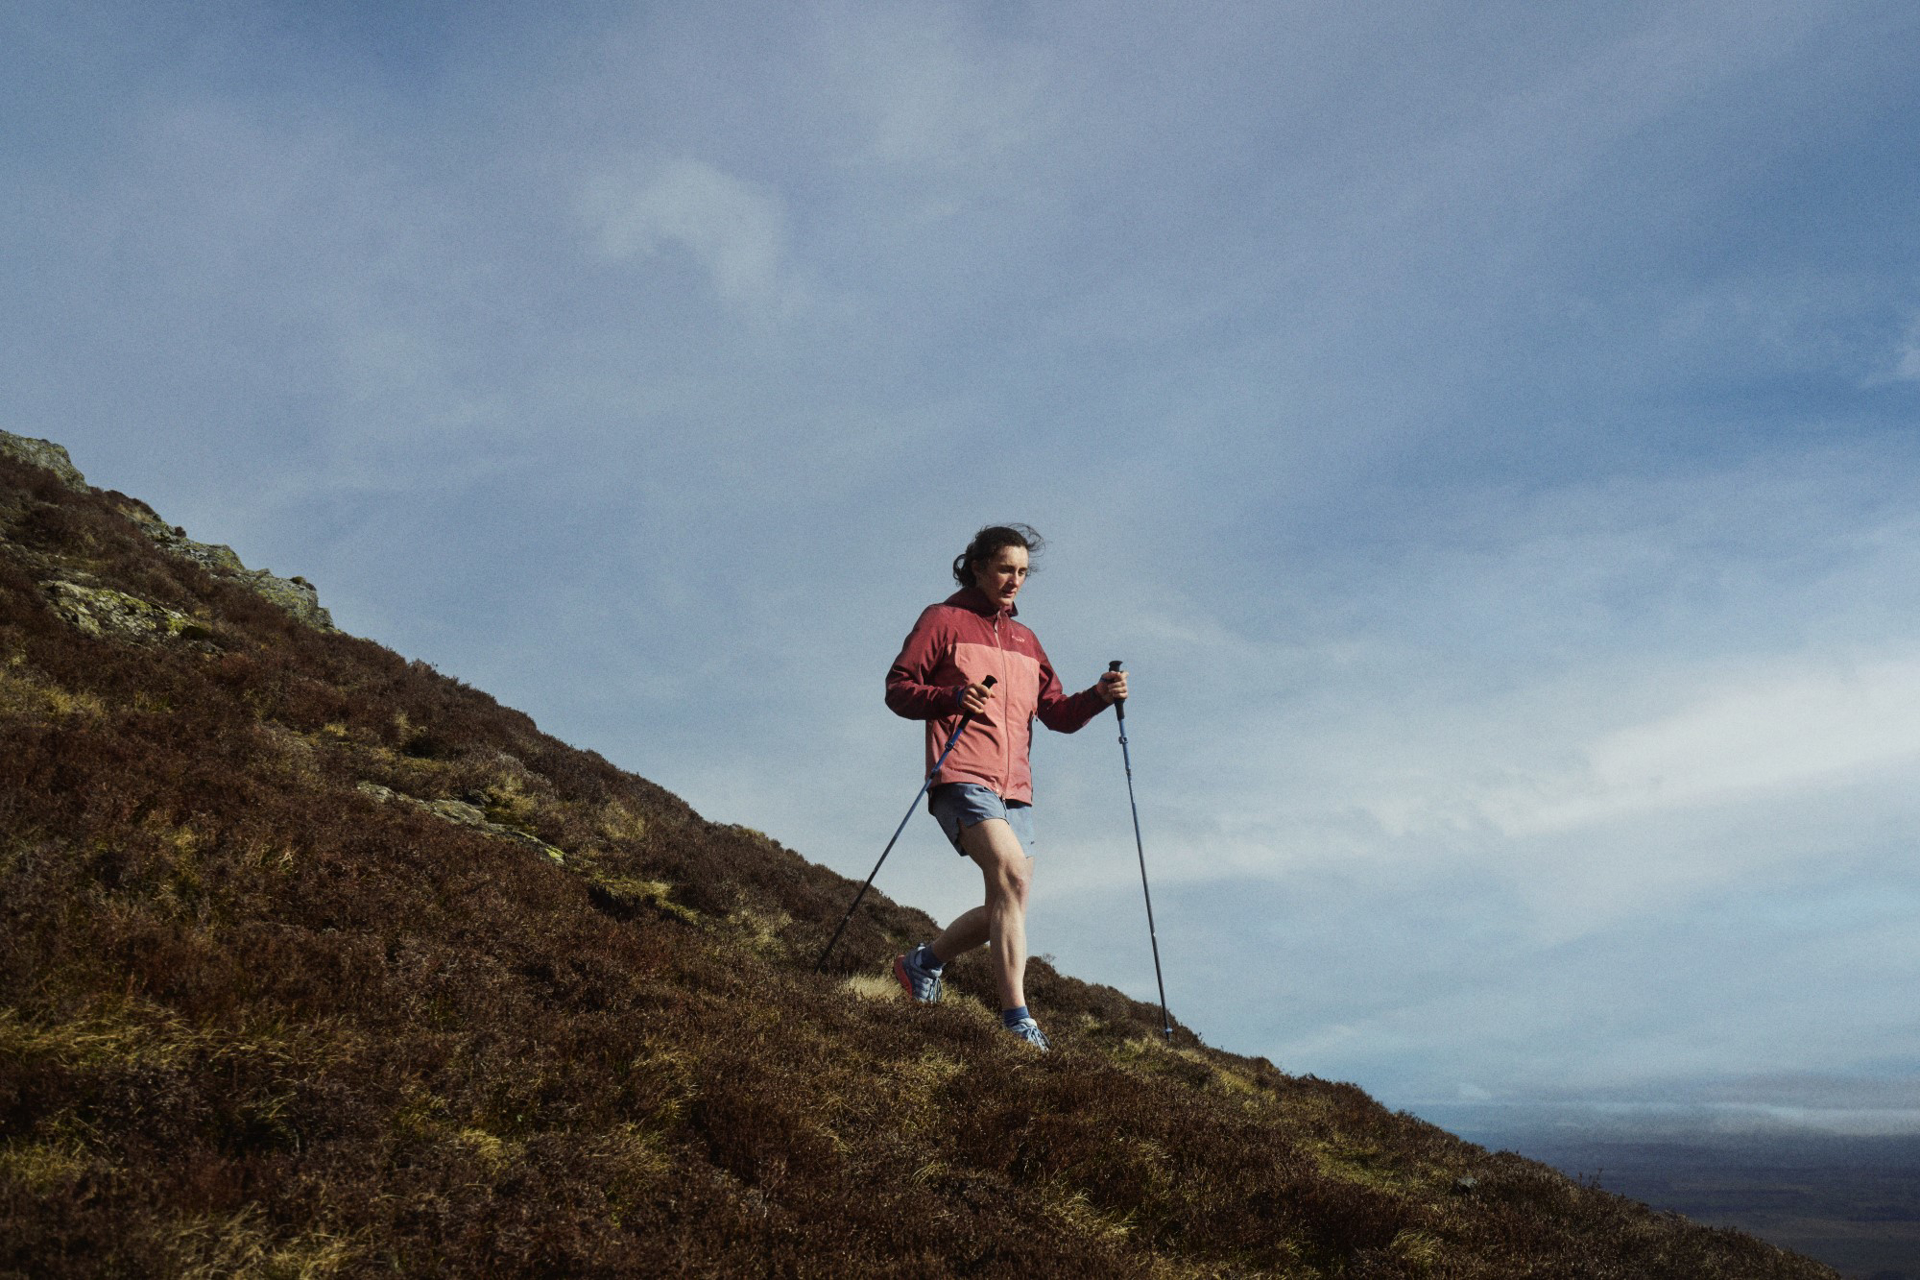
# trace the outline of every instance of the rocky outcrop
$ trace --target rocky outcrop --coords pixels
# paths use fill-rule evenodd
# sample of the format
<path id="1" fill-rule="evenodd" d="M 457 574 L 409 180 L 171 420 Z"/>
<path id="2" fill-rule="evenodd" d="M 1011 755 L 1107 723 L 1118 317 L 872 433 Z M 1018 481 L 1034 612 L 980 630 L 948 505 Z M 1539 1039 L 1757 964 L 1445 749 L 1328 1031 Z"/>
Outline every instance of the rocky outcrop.
<path id="1" fill-rule="evenodd" d="M 328 610 L 320 605 L 316 588 L 303 577 L 281 578 L 266 570 L 249 570 L 229 546 L 200 543 L 186 537 L 183 530 L 167 525 L 156 517 L 143 519 L 144 512 L 129 511 L 150 536 L 170 553 L 195 563 L 214 576 L 236 581 L 292 614 L 301 621 L 318 630 L 330 632 L 336 630 Z"/>
<path id="2" fill-rule="evenodd" d="M 14 457 L 52 472 L 70 488 L 85 491 L 90 488 L 81 472 L 74 466 L 66 449 L 51 441 L 20 436 L 0 430 L 0 453 Z"/>
<path id="3" fill-rule="evenodd" d="M 93 637 L 129 640 L 199 640 L 211 636 L 210 630 L 187 615 L 113 589 L 86 586 L 57 579 L 44 584 L 56 611 L 79 630 Z"/>
<path id="4" fill-rule="evenodd" d="M 320 605 L 317 590 L 303 577 L 282 578 L 266 570 L 249 570 L 229 546 L 199 543 L 187 537 L 183 528 L 169 525 L 144 504 L 127 499 L 120 509 L 169 554 L 192 562 L 214 576 L 241 584 L 288 612 L 307 625 L 324 632 L 336 631 L 329 611 Z M 83 474 L 74 466 L 66 449 L 57 443 L 0 431 L 0 453 L 52 471 L 66 486 L 82 492 L 92 491 Z M 121 624 L 128 616 L 121 610 L 121 622 L 103 623 L 105 630 L 89 634 L 126 635 L 139 628 Z M 74 604 L 76 611 L 106 617 L 97 601 L 83 610 Z M 49 584 L 64 587 L 71 584 Z"/>

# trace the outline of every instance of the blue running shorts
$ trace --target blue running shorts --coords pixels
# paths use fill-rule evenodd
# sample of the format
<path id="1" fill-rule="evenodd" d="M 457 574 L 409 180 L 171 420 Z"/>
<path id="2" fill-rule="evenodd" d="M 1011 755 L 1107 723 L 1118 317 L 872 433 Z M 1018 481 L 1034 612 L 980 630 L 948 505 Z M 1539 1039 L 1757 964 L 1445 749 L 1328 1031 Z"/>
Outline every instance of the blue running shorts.
<path id="1" fill-rule="evenodd" d="M 1031 805 L 1023 802 L 1008 802 L 984 785 L 969 783 L 949 783 L 932 787 L 927 794 L 929 809 L 958 853 L 965 856 L 961 841 L 962 829 L 988 819 L 999 818 L 1008 823 L 1029 857 L 1034 855 L 1035 838 Z"/>

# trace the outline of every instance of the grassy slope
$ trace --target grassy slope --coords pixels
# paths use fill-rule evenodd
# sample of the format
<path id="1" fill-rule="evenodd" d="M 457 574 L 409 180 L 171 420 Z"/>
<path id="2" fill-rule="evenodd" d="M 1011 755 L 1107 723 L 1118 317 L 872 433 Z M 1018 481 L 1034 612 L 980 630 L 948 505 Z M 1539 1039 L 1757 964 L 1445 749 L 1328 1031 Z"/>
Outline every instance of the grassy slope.
<path id="1" fill-rule="evenodd" d="M 1157 1011 L 1036 964 L 1029 987 L 1058 1048 L 1037 1056 L 996 1030 L 981 964 L 960 964 L 941 1007 L 908 1007 L 880 979 L 888 956 L 932 922 L 873 893 L 825 977 L 807 970 L 855 886 L 753 831 L 709 823 L 662 789 L 541 734 L 525 715 L 368 641 L 311 631 L 253 594 L 161 553 L 126 515 L 131 499 L 64 489 L 48 471 L 0 460 L 0 1275 L 939 1275 L 1813 1277 L 1833 1273 L 1740 1235 L 1694 1227 L 1383 1109 L 1359 1091 L 1157 1034 Z M 112 588 L 192 619 L 145 639 L 89 639 L 55 611 L 51 579 Z M 405 799 L 469 802 L 494 828 L 458 824 Z"/>

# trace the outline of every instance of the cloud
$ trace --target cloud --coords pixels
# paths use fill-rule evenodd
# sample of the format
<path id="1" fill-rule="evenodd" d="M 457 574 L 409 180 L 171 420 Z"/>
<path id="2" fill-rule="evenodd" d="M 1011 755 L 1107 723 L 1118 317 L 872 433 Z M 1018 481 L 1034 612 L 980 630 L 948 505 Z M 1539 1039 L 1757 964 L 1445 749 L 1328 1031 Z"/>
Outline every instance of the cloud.
<path id="1" fill-rule="evenodd" d="M 1899 344 L 1890 378 L 1899 381 L 1920 381 L 1920 317 L 1916 317 L 1908 326 Z"/>
<path id="2" fill-rule="evenodd" d="M 1026 144 L 1046 122 L 1047 57 L 1041 49 L 992 33 L 955 6 L 918 6 L 910 8 L 881 4 L 838 10 L 831 24 L 830 80 L 865 125 L 866 159 L 889 165 L 948 171 L 983 166 Z"/>
<path id="3" fill-rule="evenodd" d="M 804 304 L 804 293 L 791 277 L 788 259 L 785 203 L 774 189 L 735 177 L 700 159 L 680 158 L 652 165 L 633 165 L 604 172 L 585 183 L 577 205 L 602 254 L 620 263 L 646 259 L 674 246 L 690 255 L 707 273 L 717 294 L 732 305 L 773 317 L 789 314 Z"/>
<path id="4" fill-rule="evenodd" d="M 1641 813 L 1734 802 L 1749 796 L 1777 796 L 1806 786 L 1837 785 L 1884 767 L 1912 763 L 1920 754 L 1920 655 L 1837 669 L 1824 665 L 1769 674 L 1720 690 L 1660 717 L 1607 734 L 1584 749 L 1585 764 L 1573 772 L 1501 791 L 1483 799 L 1479 805 L 1503 835 L 1524 836 L 1565 832 Z"/>

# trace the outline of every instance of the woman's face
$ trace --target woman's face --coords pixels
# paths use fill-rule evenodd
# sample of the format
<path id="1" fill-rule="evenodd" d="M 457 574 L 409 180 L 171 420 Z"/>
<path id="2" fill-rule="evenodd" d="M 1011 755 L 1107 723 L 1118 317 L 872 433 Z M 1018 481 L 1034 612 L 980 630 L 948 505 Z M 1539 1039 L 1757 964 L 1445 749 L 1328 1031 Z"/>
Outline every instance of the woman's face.
<path id="1" fill-rule="evenodd" d="M 989 559 L 974 566 L 975 583 L 1002 611 L 1011 607 L 1029 572 L 1029 556 L 1026 548 L 1014 544 L 998 549 Z"/>

